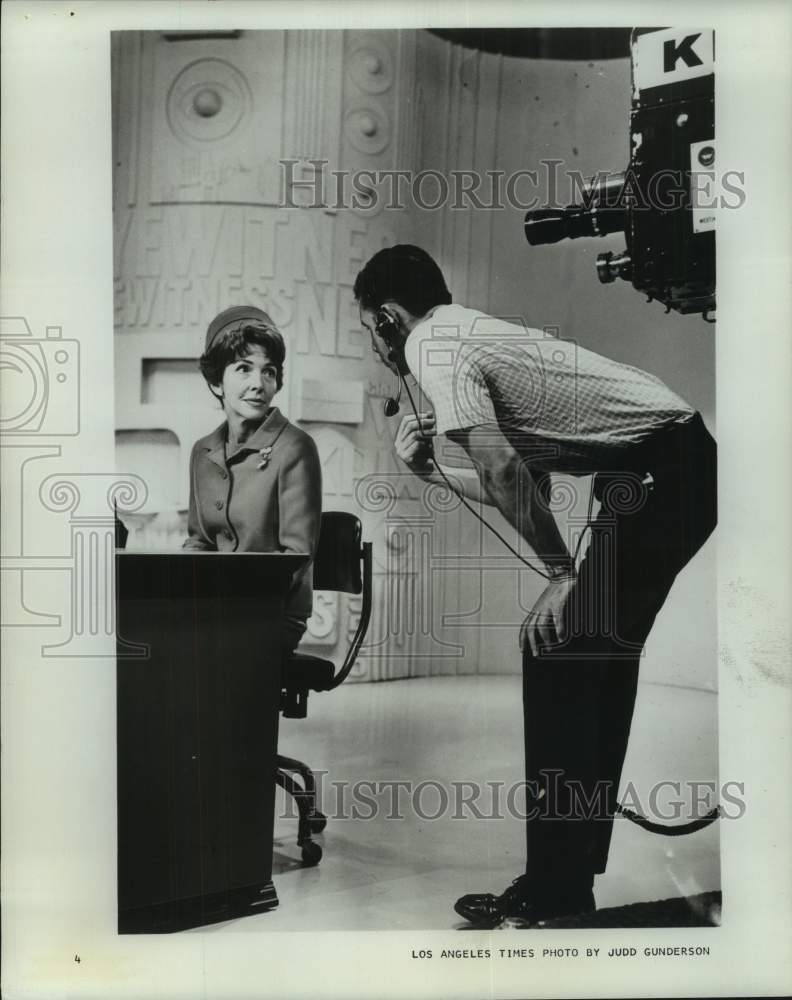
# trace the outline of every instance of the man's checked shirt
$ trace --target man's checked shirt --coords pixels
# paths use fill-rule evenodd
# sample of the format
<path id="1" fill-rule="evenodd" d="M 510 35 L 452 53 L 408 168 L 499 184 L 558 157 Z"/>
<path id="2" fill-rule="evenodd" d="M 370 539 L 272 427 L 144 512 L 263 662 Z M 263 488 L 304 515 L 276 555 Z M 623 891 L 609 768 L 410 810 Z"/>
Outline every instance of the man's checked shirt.
<path id="1" fill-rule="evenodd" d="M 496 423 L 518 453 L 544 471 L 584 475 L 601 471 L 614 471 L 629 465 L 636 448 L 664 425 L 690 420 L 696 411 L 652 374 L 611 360 L 541 330 L 524 327 L 455 304 L 438 307 L 431 316 L 413 329 L 406 342 L 405 356 L 410 369 L 434 408 L 437 433 Z"/>

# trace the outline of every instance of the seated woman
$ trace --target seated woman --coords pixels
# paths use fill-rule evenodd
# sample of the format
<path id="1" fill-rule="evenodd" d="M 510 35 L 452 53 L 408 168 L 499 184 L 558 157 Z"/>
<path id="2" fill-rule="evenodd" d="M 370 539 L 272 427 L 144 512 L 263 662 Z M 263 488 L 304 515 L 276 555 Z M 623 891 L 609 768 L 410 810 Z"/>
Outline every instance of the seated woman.
<path id="1" fill-rule="evenodd" d="M 210 434 L 194 443 L 190 463 L 189 536 L 182 547 L 199 550 L 308 553 L 312 559 L 295 577 L 287 599 L 283 654 L 293 651 L 304 632 L 312 609 L 312 563 L 318 543 L 321 509 L 321 470 L 314 439 L 290 423 L 270 402 L 282 386 L 285 355 L 284 340 L 268 315 L 255 307 L 233 307 L 220 313 L 209 326 L 200 368 L 210 390 L 222 405 L 226 420 Z"/>

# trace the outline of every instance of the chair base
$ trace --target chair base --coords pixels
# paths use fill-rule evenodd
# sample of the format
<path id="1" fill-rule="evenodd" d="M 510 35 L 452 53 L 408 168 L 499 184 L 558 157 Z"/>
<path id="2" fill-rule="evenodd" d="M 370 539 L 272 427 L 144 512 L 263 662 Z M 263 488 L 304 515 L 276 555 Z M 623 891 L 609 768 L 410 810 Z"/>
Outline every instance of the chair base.
<path id="1" fill-rule="evenodd" d="M 321 846 L 312 840 L 312 834 L 322 832 L 327 825 L 327 817 L 317 809 L 315 777 L 310 769 L 304 762 L 278 754 L 276 761 L 276 781 L 294 800 L 299 813 L 297 843 L 300 848 L 303 864 L 308 867 L 318 865 L 323 854 Z M 302 778 L 302 785 L 296 778 Z"/>

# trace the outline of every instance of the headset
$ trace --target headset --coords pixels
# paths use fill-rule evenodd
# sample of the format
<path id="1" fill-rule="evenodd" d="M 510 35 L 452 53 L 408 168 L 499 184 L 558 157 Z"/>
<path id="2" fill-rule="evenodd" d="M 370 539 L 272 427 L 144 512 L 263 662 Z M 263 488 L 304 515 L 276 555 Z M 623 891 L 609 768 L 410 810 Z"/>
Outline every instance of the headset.
<path id="1" fill-rule="evenodd" d="M 387 361 L 399 367 L 404 353 L 400 336 L 400 325 L 399 320 L 386 306 L 380 306 L 375 315 L 375 328 L 377 336 L 383 341 L 387 349 Z M 383 405 L 383 412 L 386 417 L 394 416 L 399 413 L 403 378 L 399 369 L 399 378 L 396 396 L 386 399 Z"/>
<path id="2" fill-rule="evenodd" d="M 406 390 L 413 412 L 426 444 L 431 447 L 431 438 L 423 435 L 420 429 L 420 419 L 413 395 L 402 371 L 404 360 L 404 339 L 401 332 L 402 324 L 399 318 L 383 305 L 376 311 L 374 320 L 376 333 L 387 347 L 387 361 L 398 368 L 398 386 L 396 396 L 387 398 L 382 406 L 385 417 L 391 417 L 399 414 L 402 386 Z M 551 575 L 541 570 L 527 559 L 462 496 L 460 501 L 489 531 L 497 537 L 506 548 L 528 568 L 548 581 L 554 579 Z M 457 493 L 439 463 L 435 461 L 435 467 L 448 488 L 453 492 Z M 585 534 L 584 530 L 579 537 L 573 560 L 576 563 Z M 593 508 L 593 489 L 589 495 L 588 521 L 590 524 Z"/>

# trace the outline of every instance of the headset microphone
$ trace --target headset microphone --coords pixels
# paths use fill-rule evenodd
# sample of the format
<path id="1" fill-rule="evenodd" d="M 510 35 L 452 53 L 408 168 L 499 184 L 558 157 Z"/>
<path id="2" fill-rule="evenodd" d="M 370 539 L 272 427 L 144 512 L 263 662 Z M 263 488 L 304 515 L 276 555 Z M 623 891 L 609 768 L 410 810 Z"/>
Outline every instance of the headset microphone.
<path id="1" fill-rule="evenodd" d="M 392 417 L 399 413 L 400 407 L 400 402 L 402 390 L 401 378 L 398 383 L 397 393 L 395 397 L 388 398 L 384 401 L 383 410 L 385 417 Z"/>

